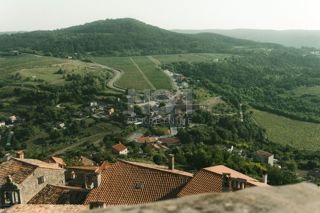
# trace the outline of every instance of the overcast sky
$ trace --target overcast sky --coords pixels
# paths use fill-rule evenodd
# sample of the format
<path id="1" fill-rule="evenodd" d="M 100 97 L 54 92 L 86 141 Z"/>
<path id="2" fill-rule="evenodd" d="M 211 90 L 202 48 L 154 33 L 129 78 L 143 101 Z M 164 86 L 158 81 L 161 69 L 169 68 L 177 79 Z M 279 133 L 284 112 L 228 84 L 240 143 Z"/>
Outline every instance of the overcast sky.
<path id="1" fill-rule="evenodd" d="M 85 23 L 101 19 L 130 17 L 167 29 L 226 29 L 243 28 L 266 29 L 299 29 L 320 30 L 320 0 L 0 0 L 0 31 L 22 31 L 52 29 L 56 29 Z"/>

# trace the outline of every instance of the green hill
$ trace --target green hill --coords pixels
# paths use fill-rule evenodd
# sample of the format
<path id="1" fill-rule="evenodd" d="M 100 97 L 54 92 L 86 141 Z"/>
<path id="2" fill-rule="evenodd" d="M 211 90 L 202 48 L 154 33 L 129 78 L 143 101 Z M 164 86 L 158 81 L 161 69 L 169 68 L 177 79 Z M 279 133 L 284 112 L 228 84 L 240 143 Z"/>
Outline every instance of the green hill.
<path id="1" fill-rule="evenodd" d="M 196 34 L 197 33 L 215 33 L 236 38 L 242 39 L 246 39 L 259 42 L 267 42 L 276 43 L 287 46 L 296 47 L 303 47 L 301 46 L 309 47 L 320 48 L 320 30 L 262 30 L 248 29 L 244 29 L 224 30 L 215 29 L 211 30 L 175 30 L 175 32 L 184 33 Z"/>
<path id="2" fill-rule="evenodd" d="M 15 50 L 20 50 L 26 52 L 36 52 L 40 54 L 59 56 L 65 56 L 73 54 L 109 55 L 115 56 L 132 55 L 168 54 L 175 53 L 226 52 L 235 47 L 243 46 L 250 47 L 260 46 L 261 44 L 250 41 L 232 38 L 216 34 L 206 33 L 194 35 L 177 33 L 158 28 L 133 19 L 126 18 L 124 19 L 111 19 L 103 20 L 63 29 L 51 31 L 38 31 L 5 35 L 0 35 L 0 51 Z"/>

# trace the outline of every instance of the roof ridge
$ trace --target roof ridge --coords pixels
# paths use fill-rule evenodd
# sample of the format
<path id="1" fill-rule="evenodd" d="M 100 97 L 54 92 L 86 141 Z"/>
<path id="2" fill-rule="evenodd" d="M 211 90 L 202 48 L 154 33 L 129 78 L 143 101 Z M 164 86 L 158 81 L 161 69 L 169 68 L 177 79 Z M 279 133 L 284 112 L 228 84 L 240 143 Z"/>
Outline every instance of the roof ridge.
<path id="1" fill-rule="evenodd" d="M 217 167 L 215 168 L 222 167 L 223 167 L 227 169 L 232 171 L 232 172 L 236 173 L 236 175 L 244 176 L 247 180 L 247 181 L 251 183 L 255 183 L 264 184 L 264 183 L 255 178 L 252 177 L 248 175 L 235 170 L 224 165 L 215 165 L 217 166 L 208 167 L 201 169 L 212 173 L 214 173 L 220 175 L 221 175 L 220 173 L 216 171 L 212 171 L 211 169 Z"/>
<path id="2" fill-rule="evenodd" d="M 63 168 L 59 167 L 57 163 L 47 163 L 47 162 L 36 159 L 28 159 L 22 158 L 24 159 L 18 158 L 10 158 L 15 160 L 16 160 L 16 161 L 24 163 L 30 165 L 41 168 L 55 169 L 59 169 L 59 170 Z M 42 163 L 46 165 L 50 165 L 52 167 L 47 167 L 43 165 L 38 164 L 35 162 L 30 162 L 29 160 L 33 161 L 37 161 Z M 52 166 L 54 165 L 57 165 L 57 167 Z"/>
<path id="3" fill-rule="evenodd" d="M 72 189 L 82 191 L 88 191 L 90 190 L 80 187 L 70 186 L 62 185 L 48 184 L 45 186 L 51 186 L 61 188 L 68 189 Z"/>
<path id="4" fill-rule="evenodd" d="M 30 165 L 35 167 L 39 167 L 40 166 L 29 162 L 24 161 L 19 158 L 16 158 L 12 157 L 11 159 L 15 160 L 21 163 Z"/>
<path id="5" fill-rule="evenodd" d="M 140 165 L 143 164 L 149 164 L 147 163 L 132 162 L 120 159 L 117 161 L 122 162 L 131 165 L 136 166 L 147 169 L 151 169 L 153 170 L 165 172 L 176 175 L 180 175 L 188 177 L 193 177 L 193 174 L 188 172 L 182 171 L 184 170 L 180 170 L 174 169 L 176 170 L 171 170 L 163 168 L 158 168 L 152 167 L 153 165 L 161 167 L 161 165 L 154 164 L 150 164 L 149 163 L 150 167 L 147 165 Z"/>

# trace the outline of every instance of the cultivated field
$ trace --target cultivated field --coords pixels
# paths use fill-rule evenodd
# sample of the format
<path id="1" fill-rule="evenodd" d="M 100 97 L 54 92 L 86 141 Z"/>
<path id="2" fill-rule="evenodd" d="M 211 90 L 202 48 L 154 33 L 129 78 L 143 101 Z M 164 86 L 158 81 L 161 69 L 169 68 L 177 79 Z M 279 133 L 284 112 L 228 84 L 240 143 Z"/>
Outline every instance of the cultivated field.
<path id="1" fill-rule="evenodd" d="M 118 86 L 124 88 L 133 88 L 138 90 L 149 89 L 172 89 L 172 86 L 169 77 L 159 69 L 155 63 L 147 57 L 143 56 L 138 56 L 136 57 L 98 57 L 94 58 L 94 62 L 101 64 L 123 71 L 124 73 L 120 80 L 115 84 Z"/>
<path id="2" fill-rule="evenodd" d="M 198 53 L 200 54 L 184 54 L 162 55 L 146 56 L 124 57 L 96 57 L 93 59 L 96 63 L 101 64 L 123 71 L 124 73 L 120 80 L 115 84 L 118 86 L 124 88 L 133 88 L 138 90 L 149 89 L 169 89 L 169 90 L 173 88 L 172 83 L 169 77 L 163 72 L 158 67 L 163 63 L 169 63 L 182 61 L 187 62 L 194 62 L 213 61 L 222 60 L 230 55 L 222 54 Z"/>
<path id="3" fill-rule="evenodd" d="M 156 59 L 162 63 L 167 63 L 180 62 L 212 62 L 220 60 L 222 60 L 227 57 L 230 57 L 230 55 L 224 54 L 204 53 L 191 53 L 187 54 L 181 54 L 163 55 L 159 55 L 151 56 Z"/>
<path id="4" fill-rule="evenodd" d="M 257 123 L 261 126 L 266 129 L 268 137 L 274 142 L 278 143 L 291 145 L 299 149 L 320 150 L 320 124 L 298 121 L 287 118 L 270 113 L 257 110 L 253 110 L 254 112 L 254 117 Z"/>
<path id="5" fill-rule="evenodd" d="M 23 54 L 25 55 L 2 57 L 0 59 L 0 68 L 1 80 L 4 81 L 4 80 L 9 81 L 12 79 L 12 76 L 17 76 L 27 85 L 38 84 L 39 81 L 48 83 L 49 84 L 55 84 L 60 85 L 66 82 L 62 76 L 69 74 L 83 74 L 91 72 L 97 74 L 100 72 L 106 73 L 106 70 L 100 67 L 87 63 L 79 61 L 73 60 L 60 59 L 52 57 L 47 57 L 31 55 L 27 55 Z M 61 73 L 57 72 L 61 69 L 63 72 Z"/>

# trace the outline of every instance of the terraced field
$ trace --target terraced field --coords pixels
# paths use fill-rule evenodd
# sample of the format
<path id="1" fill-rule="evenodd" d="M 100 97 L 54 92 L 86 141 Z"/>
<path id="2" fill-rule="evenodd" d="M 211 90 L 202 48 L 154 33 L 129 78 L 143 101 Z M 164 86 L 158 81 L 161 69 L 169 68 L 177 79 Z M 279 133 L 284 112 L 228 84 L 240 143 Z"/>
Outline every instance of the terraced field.
<path id="1" fill-rule="evenodd" d="M 268 137 L 274 142 L 286 145 L 290 145 L 299 149 L 316 150 L 320 150 L 320 124 L 298 121 L 287 118 L 270 113 L 257 110 L 253 110 L 255 119 L 257 123 L 261 126 L 266 129 Z"/>

